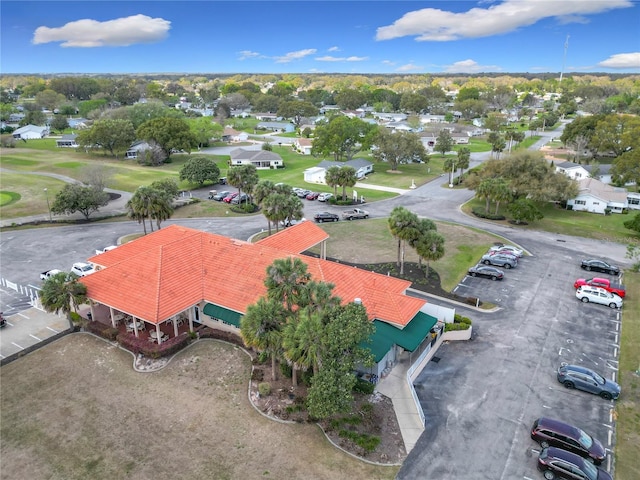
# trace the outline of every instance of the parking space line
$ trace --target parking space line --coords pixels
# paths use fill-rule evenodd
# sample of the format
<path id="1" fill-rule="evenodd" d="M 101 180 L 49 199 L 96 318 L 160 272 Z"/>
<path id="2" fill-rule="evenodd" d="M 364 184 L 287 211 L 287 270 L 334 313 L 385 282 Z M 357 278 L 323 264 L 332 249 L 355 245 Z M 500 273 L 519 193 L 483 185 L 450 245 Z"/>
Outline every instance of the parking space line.
<path id="1" fill-rule="evenodd" d="M 22 350 L 24 348 L 14 342 L 11 342 L 11 344 L 17 347 Z"/>
<path id="2" fill-rule="evenodd" d="M 20 312 L 19 312 L 16 314 L 26 319 L 28 319 L 31 317 L 27 317 L 29 316 L 23 314 Z"/>
<path id="3" fill-rule="evenodd" d="M 610 472 L 611 470 L 611 455 L 608 455 L 607 458 L 607 471 Z"/>
<path id="4" fill-rule="evenodd" d="M 617 358 L 618 356 L 618 350 L 617 346 L 615 347 L 614 348 L 614 357 Z"/>
<path id="5" fill-rule="evenodd" d="M 35 339 L 39 342 L 42 340 L 36 336 L 32 334 L 29 334 L 29 336 Z"/>
<path id="6" fill-rule="evenodd" d="M 547 409 L 551 409 L 553 407 L 546 405 L 542 405 L 542 407 Z"/>
<path id="7" fill-rule="evenodd" d="M 0 354 L 0 358 L 4 359 L 6 357 L 4 355 Z"/>
<path id="8" fill-rule="evenodd" d="M 530 478 L 531 477 L 523 476 L 523 479 L 526 480 L 534 480 Z"/>
<path id="9" fill-rule="evenodd" d="M 59 333 L 59 331 L 48 326 L 46 328 L 51 331 L 55 333 Z"/>

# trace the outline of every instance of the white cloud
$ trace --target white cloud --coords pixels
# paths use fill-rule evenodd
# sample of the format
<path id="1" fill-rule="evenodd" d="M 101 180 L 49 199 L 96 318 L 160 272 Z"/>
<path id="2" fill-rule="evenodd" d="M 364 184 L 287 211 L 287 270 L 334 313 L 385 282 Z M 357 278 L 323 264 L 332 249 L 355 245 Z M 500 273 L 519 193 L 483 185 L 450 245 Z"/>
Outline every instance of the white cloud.
<path id="1" fill-rule="evenodd" d="M 408 72 L 418 70 L 422 70 L 425 68 L 424 67 L 416 65 L 410 63 L 401 66 L 396 69 L 397 72 Z"/>
<path id="2" fill-rule="evenodd" d="M 387 40 L 408 36 L 415 36 L 417 41 L 448 41 L 466 38 L 477 38 L 507 33 L 526 26 L 532 25 L 545 18 L 555 18 L 562 22 L 582 20 L 584 15 L 595 14 L 618 8 L 632 7 L 632 0 L 593 0 L 587 1 L 565 0 L 552 3 L 538 0 L 507 0 L 484 8 L 473 8 L 465 12 L 456 13 L 439 9 L 429 8 L 409 12 L 392 24 L 377 28 L 376 40 Z"/>
<path id="3" fill-rule="evenodd" d="M 315 58 L 315 60 L 319 61 L 336 62 L 355 62 L 368 60 L 368 57 L 359 57 L 355 56 L 345 57 L 337 57 L 326 55 L 328 56 L 324 56 Z"/>
<path id="4" fill-rule="evenodd" d="M 39 44 L 54 42 L 62 42 L 61 47 L 101 47 L 126 46 L 143 43 L 153 43 L 163 40 L 167 35 L 170 28 L 171 22 L 160 18 L 154 18 L 144 15 L 136 15 L 102 22 L 90 19 L 86 19 L 70 22 L 58 28 L 51 28 L 43 26 L 37 28 L 34 33 L 32 43 Z"/>
<path id="5" fill-rule="evenodd" d="M 259 57 L 261 56 L 258 52 L 254 52 L 249 50 L 243 50 L 237 53 L 240 55 L 238 59 L 240 60 L 244 60 L 246 59 Z"/>
<path id="6" fill-rule="evenodd" d="M 632 53 L 626 53 L 616 54 L 603 61 L 597 64 L 601 67 L 612 68 L 626 69 L 633 68 L 640 68 L 640 52 L 634 52 Z"/>
<path id="7" fill-rule="evenodd" d="M 330 52 L 340 51 L 339 47 L 335 46 L 331 47 L 327 50 Z"/>
<path id="8" fill-rule="evenodd" d="M 315 49 L 304 49 L 298 51 L 286 53 L 284 56 L 278 56 L 274 57 L 277 63 L 288 63 L 294 60 L 300 59 L 310 55 L 314 54 L 318 51 Z"/>
<path id="9" fill-rule="evenodd" d="M 394 62 L 390 60 L 383 60 L 382 63 L 386 65 L 392 66 L 396 65 L 396 62 Z"/>
<path id="10" fill-rule="evenodd" d="M 450 73 L 477 73 L 493 71 L 499 71 L 503 69 L 495 65 L 479 65 L 476 61 L 469 59 L 457 62 L 456 62 L 443 68 L 443 72 Z"/>

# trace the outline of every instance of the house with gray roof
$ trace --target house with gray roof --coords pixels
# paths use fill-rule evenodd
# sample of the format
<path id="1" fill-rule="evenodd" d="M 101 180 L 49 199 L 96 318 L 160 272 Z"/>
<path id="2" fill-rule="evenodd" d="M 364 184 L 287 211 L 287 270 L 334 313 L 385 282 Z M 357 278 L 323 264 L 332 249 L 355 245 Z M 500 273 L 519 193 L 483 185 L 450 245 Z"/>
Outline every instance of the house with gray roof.
<path id="1" fill-rule="evenodd" d="M 573 210 L 604 214 L 608 211 L 612 213 L 620 213 L 629 207 L 627 190 L 624 188 L 613 187 L 593 178 L 585 178 L 578 181 L 579 187 L 579 192 L 578 196 L 567 201 L 567 207 Z"/>
<path id="2" fill-rule="evenodd" d="M 56 139 L 56 146 L 60 148 L 64 147 L 65 148 L 74 148 L 78 147 L 76 140 L 78 134 L 64 134 L 58 139 Z"/>
<path id="3" fill-rule="evenodd" d="M 13 131 L 12 136 L 17 139 L 27 140 L 32 139 L 41 139 L 49 135 L 50 132 L 48 126 L 38 126 L 30 124 L 19 128 Z"/>
<path id="4" fill-rule="evenodd" d="M 310 183 L 325 184 L 326 171 L 329 167 L 336 166 L 340 167 L 347 166 L 353 167 L 356 171 L 356 176 L 359 180 L 363 178 L 369 173 L 373 173 L 373 163 L 363 158 L 358 158 L 345 162 L 341 162 L 326 160 L 324 160 L 314 167 L 309 168 L 304 171 L 304 181 Z"/>
<path id="5" fill-rule="evenodd" d="M 241 148 L 237 148 L 230 152 L 230 166 L 235 166 L 251 164 L 255 166 L 258 169 L 267 169 L 284 168 L 284 163 L 282 157 L 276 153 L 265 150 L 249 150 Z"/>

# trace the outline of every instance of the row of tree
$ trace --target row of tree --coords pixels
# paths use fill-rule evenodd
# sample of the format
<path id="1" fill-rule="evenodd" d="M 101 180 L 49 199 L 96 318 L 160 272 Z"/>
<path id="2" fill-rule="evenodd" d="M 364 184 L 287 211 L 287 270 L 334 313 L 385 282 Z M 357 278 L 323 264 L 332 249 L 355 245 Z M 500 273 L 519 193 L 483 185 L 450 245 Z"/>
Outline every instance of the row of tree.
<path id="1" fill-rule="evenodd" d="M 296 387 L 298 371 L 313 371 L 306 406 L 311 417 L 321 419 L 348 410 L 353 401 L 353 388 L 357 380 L 354 373 L 357 364 L 369 365 L 374 361 L 370 351 L 360 346 L 371 337 L 374 328 L 363 305 L 356 303 L 342 304 L 340 298 L 333 295 L 334 284 L 313 281 L 305 263 L 298 258 L 277 259 L 267 269 L 264 283 L 268 293 L 248 308 L 240 323 L 240 333 L 246 345 L 268 355 L 272 363 L 272 380 L 277 379 L 277 362 L 286 362 L 292 368 L 292 383 Z"/>

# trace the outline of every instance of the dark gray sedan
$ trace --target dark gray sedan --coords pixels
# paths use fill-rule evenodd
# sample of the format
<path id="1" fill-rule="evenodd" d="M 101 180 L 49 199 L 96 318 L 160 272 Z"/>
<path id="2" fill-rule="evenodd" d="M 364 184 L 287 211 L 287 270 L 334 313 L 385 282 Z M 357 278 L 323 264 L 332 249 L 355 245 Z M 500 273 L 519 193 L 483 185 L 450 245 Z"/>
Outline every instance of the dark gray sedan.
<path id="1" fill-rule="evenodd" d="M 468 274 L 473 277 L 479 277 L 488 278 L 492 280 L 502 280 L 504 276 L 503 271 L 497 268 L 480 264 L 468 269 Z"/>
<path id="2" fill-rule="evenodd" d="M 558 368 L 557 375 L 557 380 L 567 388 L 573 389 L 573 388 L 589 392 L 598 395 L 607 400 L 616 399 L 619 397 L 621 389 L 617 383 L 606 379 L 595 371 L 585 367 L 573 365 L 563 365 Z"/>

